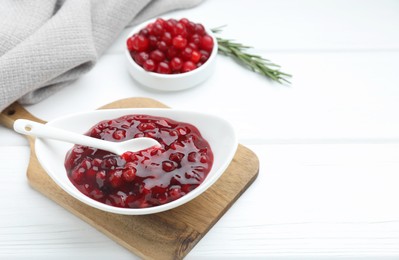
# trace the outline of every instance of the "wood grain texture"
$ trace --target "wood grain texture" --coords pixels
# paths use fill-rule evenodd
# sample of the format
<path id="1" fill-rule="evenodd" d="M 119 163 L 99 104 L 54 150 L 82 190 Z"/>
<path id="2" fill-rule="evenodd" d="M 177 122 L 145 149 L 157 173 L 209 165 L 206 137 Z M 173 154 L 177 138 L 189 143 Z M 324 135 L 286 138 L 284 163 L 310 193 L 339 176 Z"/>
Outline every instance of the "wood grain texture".
<path id="1" fill-rule="evenodd" d="M 199 197 L 182 206 L 162 213 L 140 216 L 133 216 L 121 215 L 105 212 L 88 206 L 73 198 L 56 185 L 41 167 L 34 150 L 34 137 L 29 137 L 31 149 L 31 156 L 27 172 L 29 183 L 36 189 L 82 219 L 110 237 L 117 242 L 142 258 L 149 259 L 182 259 L 221 217 L 256 178 L 259 170 L 259 162 L 257 156 L 251 151 L 240 144 L 232 162 L 218 181 Z M 154 100 L 145 98 L 129 98 L 114 102 L 102 107 L 102 109 L 113 108 L 146 107 L 164 107 L 166 106 Z M 19 105 L 14 105 L 11 113 L 6 109 L 2 114 L 1 122 L 10 127 L 16 118 L 26 118 L 37 120 Z"/>

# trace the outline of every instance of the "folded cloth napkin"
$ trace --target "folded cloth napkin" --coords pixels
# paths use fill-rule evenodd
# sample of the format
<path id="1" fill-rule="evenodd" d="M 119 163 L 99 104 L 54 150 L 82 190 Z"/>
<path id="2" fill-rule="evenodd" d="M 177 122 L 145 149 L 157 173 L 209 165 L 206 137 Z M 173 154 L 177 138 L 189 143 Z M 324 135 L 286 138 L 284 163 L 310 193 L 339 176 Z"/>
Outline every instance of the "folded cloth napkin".
<path id="1" fill-rule="evenodd" d="M 92 68 L 99 57 L 126 26 L 133 23 L 137 23 L 147 19 L 175 9 L 188 8 L 196 5 L 202 0 L 47 0 L 43 1 L 21 0 L 0 0 L 0 112 L 17 99 L 21 104 L 33 104 L 47 97 L 64 86 L 72 82 Z"/>

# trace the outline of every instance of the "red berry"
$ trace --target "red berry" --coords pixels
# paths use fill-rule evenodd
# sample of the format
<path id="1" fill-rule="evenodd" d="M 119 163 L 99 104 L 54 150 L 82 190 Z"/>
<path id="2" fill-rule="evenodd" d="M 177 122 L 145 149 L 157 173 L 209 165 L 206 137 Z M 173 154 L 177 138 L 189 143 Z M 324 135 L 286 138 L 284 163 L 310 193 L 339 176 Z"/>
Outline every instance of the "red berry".
<path id="1" fill-rule="evenodd" d="M 191 48 L 187 47 L 183 49 L 181 53 L 181 57 L 185 60 L 191 60 L 191 58 L 193 50 Z"/>
<path id="2" fill-rule="evenodd" d="M 214 45 L 213 38 L 211 36 L 207 35 L 206 35 L 202 37 L 200 45 L 202 49 L 207 50 L 205 51 L 210 51 L 212 50 Z"/>
<path id="3" fill-rule="evenodd" d="M 190 39 L 190 42 L 194 43 L 197 47 L 198 48 L 200 44 L 202 37 L 198 34 L 193 34 Z"/>
<path id="4" fill-rule="evenodd" d="M 165 20 L 161 18 L 157 18 L 155 22 L 156 23 L 158 23 L 162 26 L 164 26 Z"/>
<path id="5" fill-rule="evenodd" d="M 186 18 L 182 18 L 178 21 L 181 23 L 186 26 L 187 26 L 187 25 L 190 21 Z"/>
<path id="6" fill-rule="evenodd" d="M 151 59 L 149 59 L 145 61 L 143 65 L 143 67 L 146 71 L 150 71 L 151 72 L 155 71 L 156 67 L 156 65 L 154 61 Z"/>
<path id="7" fill-rule="evenodd" d="M 175 36 L 172 40 L 172 43 L 175 48 L 179 49 L 183 49 L 187 44 L 187 39 L 180 35 Z"/>
<path id="8" fill-rule="evenodd" d="M 136 35 L 131 38 L 133 38 L 131 41 L 131 46 L 132 50 L 140 52 L 142 51 L 146 51 L 148 49 L 149 45 L 149 41 L 145 36 L 141 35 Z"/>
<path id="9" fill-rule="evenodd" d="M 155 123 L 149 122 L 151 123 L 143 122 L 139 124 L 138 123 L 137 129 L 141 131 L 145 131 L 152 130 L 156 129 L 156 127 Z"/>
<path id="10" fill-rule="evenodd" d="M 152 48 L 156 48 L 158 40 L 156 36 L 152 35 L 149 35 L 148 38 L 149 42 L 149 46 Z"/>
<path id="11" fill-rule="evenodd" d="M 180 71 L 182 67 L 183 63 L 181 59 L 177 57 L 173 57 L 175 58 L 172 58 L 170 62 L 170 66 L 173 72 L 174 71 Z"/>
<path id="12" fill-rule="evenodd" d="M 199 61 L 201 57 L 201 53 L 195 50 L 192 52 L 191 59 L 191 61 L 195 63 L 199 62 Z"/>
<path id="13" fill-rule="evenodd" d="M 157 72 L 161 74 L 170 74 L 171 72 L 171 70 L 168 63 L 164 62 L 160 62 L 158 65 Z"/>
<path id="14" fill-rule="evenodd" d="M 161 39 L 163 41 L 168 45 L 170 45 L 172 42 L 172 37 L 171 33 L 166 31 L 166 33 L 165 31 Z"/>
<path id="15" fill-rule="evenodd" d="M 147 37 L 148 37 L 150 33 L 148 29 L 146 28 L 144 28 L 140 30 L 139 33 L 139 34 L 144 36 Z"/>
<path id="16" fill-rule="evenodd" d="M 164 29 L 161 24 L 162 23 L 156 22 L 155 21 L 153 28 L 152 26 L 152 31 L 153 35 L 158 36 L 162 35 L 164 33 Z"/>
<path id="17" fill-rule="evenodd" d="M 186 28 L 188 33 L 191 34 L 195 33 L 195 23 L 194 23 L 190 21 L 189 21 L 187 25 L 186 23 Z"/>
<path id="18" fill-rule="evenodd" d="M 196 160 L 197 154 L 195 152 L 191 152 L 188 154 L 188 158 L 187 158 L 189 162 L 196 162 Z"/>
<path id="19" fill-rule="evenodd" d="M 210 55 L 210 54 L 209 52 L 204 50 L 200 50 L 201 58 L 200 56 L 200 61 L 203 63 L 208 60 L 208 59 Z"/>
<path id="20" fill-rule="evenodd" d="M 159 50 L 165 53 L 165 51 L 166 53 L 168 49 L 168 45 L 163 41 L 159 41 L 157 44 L 157 46 L 158 50 Z"/>
<path id="21" fill-rule="evenodd" d="M 176 169 L 176 167 L 174 163 L 170 161 L 163 161 L 162 164 L 162 169 L 166 172 L 170 172 Z"/>
<path id="22" fill-rule="evenodd" d="M 169 60 L 173 59 L 174 57 L 178 56 L 179 52 L 177 49 L 172 46 L 173 47 L 169 47 L 169 48 L 166 55 Z"/>
<path id="23" fill-rule="evenodd" d="M 146 52 L 136 52 L 134 56 L 134 60 L 137 61 L 135 62 L 141 66 L 143 65 L 145 61 L 149 58 L 149 54 Z"/>
<path id="24" fill-rule="evenodd" d="M 150 31 L 152 30 L 154 23 L 150 23 L 146 25 L 148 26 L 144 27 Z"/>
<path id="25" fill-rule="evenodd" d="M 200 35 L 201 35 L 201 36 L 205 34 L 205 29 L 203 25 L 198 23 L 199 24 L 195 24 L 195 32 Z"/>
<path id="26" fill-rule="evenodd" d="M 157 49 L 153 51 L 150 54 L 150 58 L 155 61 L 158 62 L 160 62 L 164 60 L 165 58 L 165 56 L 163 52 Z"/>
<path id="27" fill-rule="evenodd" d="M 126 136 L 126 131 L 121 129 L 119 129 L 115 131 L 112 135 L 112 137 L 116 140 L 121 140 L 125 138 Z"/>
<path id="28" fill-rule="evenodd" d="M 184 153 L 178 152 L 177 152 L 170 154 L 169 159 L 169 160 L 173 161 L 177 163 L 180 163 L 183 157 L 184 157 Z"/>
<path id="29" fill-rule="evenodd" d="M 133 37 L 134 36 L 130 37 L 127 39 L 127 47 L 129 51 L 134 51 L 133 42 Z"/>
<path id="30" fill-rule="evenodd" d="M 198 50 L 198 45 L 194 44 L 196 43 L 190 42 L 187 44 L 187 47 L 189 47 L 193 50 Z"/>
<path id="31" fill-rule="evenodd" d="M 177 35 L 181 35 L 182 37 L 186 37 L 187 33 L 185 26 L 183 23 L 178 22 L 173 28 L 172 30 L 172 34 L 176 36 Z"/>
<path id="32" fill-rule="evenodd" d="M 188 72 L 193 70 L 196 69 L 196 65 L 191 61 L 186 61 L 185 63 L 184 61 L 182 68 L 182 72 Z"/>
<path id="33" fill-rule="evenodd" d="M 172 19 L 168 20 L 164 23 L 164 27 L 167 32 L 171 32 L 173 30 L 174 24 L 172 20 L 170 20 Z"/>
<path id="34" fill-rule="evenodd" d="M 124 153 L 120 156 L 128 163 L 132 162 L 138 159 L 137 158 L 137 157 L 134 152 L 128 151 Z"/>

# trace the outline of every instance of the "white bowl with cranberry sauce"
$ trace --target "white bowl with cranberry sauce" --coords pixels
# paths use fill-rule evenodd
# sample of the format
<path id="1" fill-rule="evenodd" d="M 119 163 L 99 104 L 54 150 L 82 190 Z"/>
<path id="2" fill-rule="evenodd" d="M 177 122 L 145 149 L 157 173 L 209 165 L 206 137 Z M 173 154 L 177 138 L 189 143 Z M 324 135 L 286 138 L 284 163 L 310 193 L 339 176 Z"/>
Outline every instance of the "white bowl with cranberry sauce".
<path id="1" fill-rule="evenodd" d="M 219 179 L 233 158 L 237 148 L 238 144 L 234 130 L 231 124 L 222 118 L 209 114 L 170 109 L 144 108 L 110 109 L 79 113 L 65 116 L 46 123 L 52 126 L 79 133 L 89 133 L 96 132 L 98 127 L 104 124 L 97 124 L 106 120 L 107 124 L 113 119 L 129 115 L 142 115 L 165 118 L 176 121 L 190 124 L 197 128 L 201 135 L 209 145 L 212 153 L 211 159 L 212 163 L 207 174 L 195 188 L 184 194 L 178 194 L 177 198 L 162 204 L 135 208 L 110 205 L 99 201 L 83 193 L 81 189 L 86 189 L 94 196 L 98 196 L 98 190 L 91 189 L 89 184 L 82 183 L 80 187 L 73 183 L 71 177 L 67 172 L 68 160 L 72 146 L 71 144 L 48 139 L 36 138 L 35 149 L 37 157 L 42 166 L 52 179 L 67 193 L 83 203 L 98 209 L 112 213 L 130 215 L 140 215 L 156 213 L 172 209 L 190 201 L 204 192 Z M 156 160 L 164 157 L 149 156 L 149 165 L 155 165 L 158 161 L 158 172 L 163 170 L 167 172 L 176 171 L 179 175 L 183 174 L 178 167 L 174 169 L 171 162 L 182 159 L 181 157 L 165 153 L 167 162 Z M 97 159 L 88 162 L 84 160 L 80 162 L 80 167 L 89 167 L 84 170 L 86 174 L 91 177 L 94 169 L 95 178 L 102 177 L 103 172 L 101 168 L 105 161 L 96 165 Z M 112 127 L 106 128 L 106 135 L 111 136 L 117 141 L 121 141 L 126 136 L 118 130 L 124 129 L 123 120 L 116 123 L 120 128 L 112 133 L 108 132 Z M 115 180 L 115 171 L 106 172 L 108 181 L 112 185 Z M 129 203 L 127 197 L 120 193 L 120 187 L 117 192 L 109 191 L 111 196 L 120 195 L 125 203 Z M 122 155 L 117 161 L 125 166 L 132 163 Z M 163 126 L 163 131 L 169 127 L 167 122 L 160 120 L 157 124 Z M 134 176 L 125 176 L 124 168 L 120 176 L 127 181 L 132 177 L 135 183 Z M 128 168 L 127 174 L 132 173 L 140 178 L 144 175 L 139 175 L 139 167 L 137 173 Z M 191 153 L 183 151 L 185 160 L 190 160 Z M 172 132 L 166 133 L 167 143 L 171 142 Z M 200 155 L 196 161 L 204 163 Z M 175 188 L 170 187 L 169 191 L 176 192 Z M 181 135 L 187 134 L 177 128 Z M 141 168 L 147 164 L 143 159 Z M 179 139 L 176 145 L 181 146 L 179 142 L 184 139 Z M 178 149 L 174 150 L 169 152 L 175 153 Z M 165 187 L 165 185 L 156 184 L 161 187 Z M 147 123 L 146 128 L 151 128 Z M 185 164 L 190 168 L 191 164 Z M 177 190 L 183 190 L 183 186 Z M 106 155 L 107 159 L 112 158 Z M 124 158 L 127 162 L 122 162 Z M 81 171 L 79 167 L 75 169 Z M 94 179 L 99 184 L 98 179 Z M 173 183 L 168 185 L 177 185 Z"/>
<path id="2" fill-rule="evenodd" d="M 210 29 L 205 28 L 202 24 L 193 22 L 185 18 L 179 19 L 180 20 L 156 18 L 136 26 L 131 32 L 126 40 L 125 54 L 127 63 L 128 70 L 133 79 L 145 86 L 162 91 L 177 91 L 193 87 L 198 85 L 210 77 L 214 69 L 218 46 L 216 38 Z"/>

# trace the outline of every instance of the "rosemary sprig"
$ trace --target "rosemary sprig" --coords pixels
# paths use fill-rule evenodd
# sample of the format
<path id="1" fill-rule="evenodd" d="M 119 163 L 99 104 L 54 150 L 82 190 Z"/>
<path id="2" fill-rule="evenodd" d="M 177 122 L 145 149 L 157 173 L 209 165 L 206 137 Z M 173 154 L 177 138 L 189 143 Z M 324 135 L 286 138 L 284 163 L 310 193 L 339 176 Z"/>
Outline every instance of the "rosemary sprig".
<path id="1" fill-rule="evenodd" d="M 218 44 L 218 52 L 227 56 L 231 57 L 241 64 L 255 72 L 267 77 L 272 80 L 282 84 L 284 83 L 291 83 L 287 78 L 293 77 L 289 74 L 285 73 L 280 70 L 280 66 L 275 64 L 268 60 L 258 55 L 251 54 L 246 51 L 252 47 L 250 47 L 236 42 L 228 39 L 224 39 L 220 37 L 216 37 Z M 221 27 L 212 29 L 212 32 L 217 33 L 221 32 Z"/>

